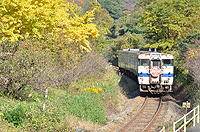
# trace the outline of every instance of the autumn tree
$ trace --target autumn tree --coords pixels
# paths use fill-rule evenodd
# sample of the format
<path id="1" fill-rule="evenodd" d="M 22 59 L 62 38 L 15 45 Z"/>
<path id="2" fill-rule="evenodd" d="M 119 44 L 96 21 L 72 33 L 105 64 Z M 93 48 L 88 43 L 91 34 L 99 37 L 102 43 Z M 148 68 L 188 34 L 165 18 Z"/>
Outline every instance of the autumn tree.
<path id="1" fill-rule="evenodd" d="M 89 51 L 91 50 L 89 42 L 87 39 L 91 36 L 94 38 L 98 36 L 98 30 L 96 29 L 96 25 L 92 23 L 93 17 L 94 16 L 93 11 L 87 12 L 82 16 L 75 14 L 79 8 L 76 4 L 63 1 L 64 0 L 54 0 L 56 1 L 44 0 L 39 1 L 37 0 L 2 0 L 0 3 L 0 12 L 1 10 L 0 19 L 0 29 L 1 27 L 0 34 L 1 34 L 0 39 L 2 41 L 10 40 L 12 42 L 16 41 L 20 39 L 24 39 L 28 37 L 28 36 L 32 36 L 38 38 L 39 40 L 43 39 L 47 36 L 46 32 L 52 35 L 54 39 L 61 35 L 66 39 L 67 39 L 71 42 L 77 47 L 81 50 L 85 50 Z"/>
<path id="2" fill-rule="evenodd" d="M 137 7 L 142 7 L 144 9 L 147 5 L 151 4 L 151 2 L 155 1 L 153 0 L 138 0 L 137 3 Z"/>
<path id="3" fill-rule="evenodd" d="M 69 2 L 73 3 L 73 2 L 80 6 L 82 6 L 86 3 L 82 0 L 66 0 Z"/>
<path id="4" fill-rule="evenodd" d="M 106 9 L 102 9 L 102 7 L 98 2 L 94 1 L 92 2 L 88 2 L 88 10 L 92 10 L 90 11 L 94 10 L 95 15 L 94 18 L 95 16 L 94 22 L 97 26 L 97 27 L 102 34 L 106 34 L 110 33 L 109 29 L 114 21 L 113 22 L 113 18 L 110 15 L 108 11 Z"/>
<path id="5" fill-rule="evenodd" d="M 186 56 L 186 66 L 189 72 L 188 72 L 194 82 L 194 83 L 199 87 L 195 89 L 199 90 L 200 84 L 200 62 L 199 64 L 200 56 L 200 34 L 193 36 L 189 39 L 192 40 L 193 44 L 193 45 L 189 47 L 187 52 L 186 53 L 185 58 Z"/>
<path id="6" fill-rule="evenodd" d="M 127 11 L 131 11 L 135 8 L 137 1 L 138 0 L 123 0 L 121 7 L 123 8 L 123 10 Z"/>
<path id="7" fill-rule="evenodd" d="M 89 39 L 96 38 L 99 34 L 95 23 L 93 22 L 94 18 L 94 10 L 88 11 L 82 15 L 80 12 L 80 8 L 78 5 L 60 0 L 50 1 L 52 0 L 0 0 L 0 42 L 1 40 L 0 49 L 0 70 L 1 74 L 0 77 L 1 81 L 0 88 L 1 93 L 11 95 L 16 98 L 22 97 L 21 95 L 27 96 L 25 92 L 31 89 L 42 91 L 49 86 L 57 88 L 66 86 L 73 81 L 89 73 L 84 71 L 78 70 L 78 64 L 80 68 L 81 58 L 87 53 L 83 52 L 76 52 L 82 50 L 91 51 Z"/>

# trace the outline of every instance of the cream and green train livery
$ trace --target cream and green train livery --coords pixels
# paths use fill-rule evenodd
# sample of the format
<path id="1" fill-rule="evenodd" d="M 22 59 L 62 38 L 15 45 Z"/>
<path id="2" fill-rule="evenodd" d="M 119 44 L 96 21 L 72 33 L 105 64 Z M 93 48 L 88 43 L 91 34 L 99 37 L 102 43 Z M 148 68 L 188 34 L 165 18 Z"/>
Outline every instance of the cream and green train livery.
<path id="1" fill-rule="evenodd" d="M 173 61 L 173 56 L 169 54 L 147 51 L 141 51 L 138 49 L 125 49 L 127 50 L 120 51 L 118 57 L 118 64 L 119 68 L 125 72 L 129 72 L 129 74 L 133 74 L 136 75 L 139 85 L 140 92 L 150 92 L 151 94 L 155 94 L 168 92 L 172 92 L 172 87 L 174 74 Z"/>

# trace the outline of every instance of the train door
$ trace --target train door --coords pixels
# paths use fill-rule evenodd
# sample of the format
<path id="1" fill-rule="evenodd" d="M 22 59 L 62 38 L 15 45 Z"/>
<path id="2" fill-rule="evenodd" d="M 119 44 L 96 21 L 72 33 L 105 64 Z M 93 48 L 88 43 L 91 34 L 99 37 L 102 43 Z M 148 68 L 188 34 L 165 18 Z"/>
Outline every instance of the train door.
<path id="1" fill-rule="evenodd" d="M 153 84 L 160 84 L 161 82 L 161 74 L 160 76 L 161 72 L 161 61 L 159 60 L 151 60 L 150 67 L 150 74 L 151 72 L 150 83 Z"/>

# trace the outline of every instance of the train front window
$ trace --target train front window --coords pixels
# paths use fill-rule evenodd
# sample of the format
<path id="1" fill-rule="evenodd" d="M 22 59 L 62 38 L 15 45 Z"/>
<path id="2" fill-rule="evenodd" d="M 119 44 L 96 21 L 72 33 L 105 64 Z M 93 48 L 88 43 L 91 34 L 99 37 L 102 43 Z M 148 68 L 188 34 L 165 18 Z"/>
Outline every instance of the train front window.
<path id="1" fill-rule="evenodd" d="M 159 61 L 155 60 L 157 61 L 152 61 L 152 67 L 156 66 L 159 67 L 160 67 L 160 61 Z"/>
<path id="2" fill-rule="evenodd" d="M 144 66 L 148 66 L 149 64 L 149 60 L 147 59 L 141 59 L 141 64 L 139 65 Z"/>
<path id="3" fill-rule="evenodd" d="M 171 59 L 163 59 L 162 61 L 162 65 L 165 66 L 173 66 L 173 60 Z"/>

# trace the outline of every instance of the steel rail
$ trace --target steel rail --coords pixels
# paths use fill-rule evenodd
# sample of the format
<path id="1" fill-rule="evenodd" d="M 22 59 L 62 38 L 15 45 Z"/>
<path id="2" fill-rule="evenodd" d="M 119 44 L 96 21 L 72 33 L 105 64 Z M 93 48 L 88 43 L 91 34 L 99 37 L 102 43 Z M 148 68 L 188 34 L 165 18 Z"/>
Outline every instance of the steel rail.
<path id="1" fill-rule="evenodd" d="M 148 98 L 148 96 L 146 96 L 146 98 L 141 108 L 140 109 L 129 121 L 116 132 L 119 132 L 120 131 L 128 125 L 138 114 L 138 112 L 139 114 L 141 110 L 142 110 L 146 103 Z"/>
<path id="2" fill-rule="evenodd" d="M 151 120 L 148 124 L 142 131 L 143 132 L 147 129 L 152 122 L 156 116 L 158 112 L 160 109 L 162 101 L 162 97 L 160 97 L 160 102 L 156 112 Z"/>

